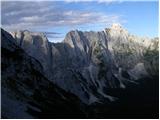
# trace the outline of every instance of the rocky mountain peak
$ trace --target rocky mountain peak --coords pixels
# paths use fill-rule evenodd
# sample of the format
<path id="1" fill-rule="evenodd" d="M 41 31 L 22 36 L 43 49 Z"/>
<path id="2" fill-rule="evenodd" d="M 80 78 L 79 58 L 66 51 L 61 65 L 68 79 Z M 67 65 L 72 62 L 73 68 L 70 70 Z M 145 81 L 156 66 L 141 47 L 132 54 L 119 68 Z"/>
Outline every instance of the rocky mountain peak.
<path id="1" fill-rule="evenodd" d="M 120 24 L 118 23 L 113 23 L 110 28 L 106 28 L 105 31 L 107 34 L 108 35 L 112 37 L 119 37 L 120 36 L 125 37 L 129 35 L 128 31 Z"/>
<path id="2" fill-rule="evenodd" d="M 118 23 L 114 23 L 111 25 L 111 29 L 122 29 L 122 25 Z"/>
<path id="3" fill-rule="evenodd" d="M 15 33 L 14 37 L 18 43 L 20 42 L 21 47 L 30 55 L 39 60 L 42 65 L 45 72 L 46 77 L 53 82 L 62 88 L 73 93 L 79 97 L 83 102 L 87 104 L 91 104 L 97 102 L 103 98 L 107 99 L 111 101 L 115 98 L 109 95 L 104 89 L 111 88 L 126 88 L 128 83 L 132 83 L 133 80 L 138 79 L 149 74 L 148 72 L 152 67 L 153 65 L 148 66 L 144 65 L 144 54 L 149 55 L 145 53 L 148 46 L 145 46 L 143 42 L 138 44 L 137 40 L 142 42 L 142 39 L 138 37 L 132 36 L 119 24 L 114 24 L 109 28 L 105 29 L 105 31 L 93 32 L 95 31 L 84 32 L 76 30 L 70 31 L 66 36 L 63 42 L 58 44 L 54 44 L 50 43 L 44 35 L 40 33 L 25 32 Z M 155 62 L 157 65 L 156 57 Z M 148 60 L 148 57 L 145 58 Z M 154 70 L 157 71 L 157 68 Z"/>
<path id="4" fill-rule="evenodd" d="M 104 31 L 95 32 L 91 31 L 90 32 L 86 32 L 75 30 L 68 33 L 62 43 L 51 43 L 47 40 L 46 36 L 42 33 L 36 33 L 27 31 L 23 31 L 13 32 L 12 36 L 6 32 L 2 31 L 2 43 L 3 53 L 2 51 L 3 58 L 2 62 L 3 66 L 3 71 L 6 70 L 5 74 L 2 74 L 4 79 L 5 76 L 9 77 L 9 79 L 13 77 L 16 81 L 17 86 L 21 82 L 20 88 L 27 85 L 26 90 L 30 90 L 28 86 L 33 85 L 30 89 L 34 88 L 37 89 L 30 92 L 38 94 L 38 100 L 42 98 L 46 101 L 47 104 L 44 104 L 45 108 L 49 106 L 53 110 L 56 104 L 61 103 L 71 97 L 66 96 L 66 91 L 71 93 L 78 97 L 83 104 L 87 104 L 87 106 L 106 103 L 115 103 L 120 97 L 119 95 L 114 93 L 115 87 L 118 91 L 121 90 L 125 90 L 130 89 L 131 86 L 135 86 L 139 85 L 140 81 L 147 78 L 151 79 L 158 78 L 159 68 L 158 69 L 159 64 L 158 57 L 159 50 L 159 46 L 158 38 L 154 40 L 142 38 L 130 35 L 120 24 L 114 24 L 109 28 Z M 53 83 L 64 90 L 64 92 L 60 92 L 58 87 L 55 91 L 51 91 L 51 89 L 46 90 L 49 84 L 53 84 Z M 15 67 L 15 76 L 12 76 L 13 70 L 12 66 L 14 61 L 7 60 L 9 59 L 14 59 Z M 6 65 L 11 66 L 9 69 L 11 71 L 7 72 Z M 34 58 L 36 62 L 32 62 L 30 56 Z M 47 103 L 53 102 L 53 107 Z M 54 95 L 58 93 L 58 100 Z M 38 74 L 37 75 L 37 71 L 43 71 Z M 23 61 L 19 66 L 19 61 Z M 56 86 L 52 85 L 50 86 L 54 88 Z M 6 54 L 7 50 L 10 54 Z M 16 84 L 14 83 L 13 82 L 12 86 Z M 21 93 L 24 93 L 21 89 Z M 18 52 L 16 51 L 18 47 Z M 33 71 L 34 67 L 36 69 Z M 17 77 L 17 72 L 19 72 Z M 71 98 L 76 98 L 72 96 Z M 59 99 L 62 97 L 63 99 Z M 53 101 L 56 100 L 57 102 Z"/>
<path id="5" fill-rule="evenodd" d="M 26 30 L 19 30 L 21 31 L 11 32 L 9 33 L 15 38 L 17 38 L 15 39 L 19 41 L 17 41 L 20 46 L 25 42 L 28 41 L 28 42 L 32 42 L 34 44 L 35 43 L 39 44 L 37 43 L 42 44 L 44 43 L 49 41 L 48 40 L 45 34 L 40 32 L 33 32 Z"/>

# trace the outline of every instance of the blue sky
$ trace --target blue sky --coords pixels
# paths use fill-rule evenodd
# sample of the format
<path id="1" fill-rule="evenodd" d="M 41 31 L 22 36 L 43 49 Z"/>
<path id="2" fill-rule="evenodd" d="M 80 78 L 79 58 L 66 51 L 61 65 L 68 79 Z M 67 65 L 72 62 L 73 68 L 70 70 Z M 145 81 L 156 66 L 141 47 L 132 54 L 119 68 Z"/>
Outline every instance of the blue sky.
<path id="1" fill-rule="evenodd" d="M 158 36 L 158 1 L 130 1 L 106 1 L 102 0 L 96 1 L 81 1 L 66 0 L 62 1 L 49 1 L 47 2 L 43 1 L 31 2 L 33 1 L 25 2 L 26 1 L 16 2 L 12 1 L 8 2 L 3 1 L 1 6 L 2 12 L 2 27 L 8 31 L 21 30 L 27 29 L 31 31 L 35 31 L 44 32 L 47 34 L 49 40 L 55 42 L 63 40 L 68 31 L 76 29 L 84 31 L 100 31 L 107 27 L 110 27 L 114 23 L 119 23 L 131 33 L 136 35 L 143 36 L 153 37 Z"/>

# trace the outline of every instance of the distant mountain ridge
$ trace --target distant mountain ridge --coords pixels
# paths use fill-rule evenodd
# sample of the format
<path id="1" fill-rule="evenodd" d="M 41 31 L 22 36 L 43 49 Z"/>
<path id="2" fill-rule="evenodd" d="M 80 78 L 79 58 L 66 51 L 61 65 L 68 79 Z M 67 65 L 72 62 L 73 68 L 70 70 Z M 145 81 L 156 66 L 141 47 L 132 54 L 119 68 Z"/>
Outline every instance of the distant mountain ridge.
<path id="1" fill-rule="evenodd" d="M 62 88 L 73 93 L 78 96 L 84 102 L 88 104 L 99 101 L 99 98 L 103 97 L 108 99 L 112 101 L 115 97 L 108 96 L 103 89 L 108 88 L 125 88 L 128 83 L 134 83 L 134 81 L 143 77 L 150 76 L 150 69 L 155 69 L 154 74 L 158 74 L 158 69 L 157 67 L 158 63 L 158 59 L 156 58 L 151 66 L 145 58 L 148 51 L 152 51 L 151 48 L 158 52 L 158 39 L 153 40 L 140 38 L 130 34 L 121 25 L 117 24 L 112 24 L 111 28 L 107 28 L 103 31 L 97 32 L 82 32 L 77 30 L 69 32 L 66 36 L 62 43 L 51 43 L 47 40 L 46 36 L 42 33 L 34 33 L 27 31 L 12 32 L 12 36 L 16 39 L 17 44 L 21 46 L 27 53 L 37 59 L 42 65 L 45 72 L 47 78 Z M 152 55 L 150 59 L 152 59 Z M 95 89 L 97 90 L 95 93 Z"/>
<path id="2" fill-rule="evenodd" d="M 121 111 L 125 116 L 127 111 L 130 116 L 134 112 L 133 116 L 140 115 L 137 111 L 144 115 L 151 117 L 152 116 L 152 112 L 157 115 L 157 98 L 158 98 L 157 91 L 159 72 L 159 38 L 155 38 L 151 39 L 147 38 L 141 38 L 131 34 L 119 24 L 113 24 L 111 28 L 107 28 L 102 31 L 96 32 L 92 31 L 88 32 L 84 32 L 76 30 L 67 33 L 64 40 L 60 43 L 53 43 L 49 42 L 45 34 L 32 32 L 26 30 L 24 31 L 11 32 L 10 34 L 2 29 L 1 34 L 2 43 L 1 47 L 2 51 L 2 118 L 8 118 L 75 118 L 82 116 L 79 118 L 107 118 L 110 116 L 119 116 Z M 8 109 L 11 104 L 13 109 Z M 120 110 L 124 107 L 126 110 Z M 117 113 L 115 110 L 116 107 Z"/>

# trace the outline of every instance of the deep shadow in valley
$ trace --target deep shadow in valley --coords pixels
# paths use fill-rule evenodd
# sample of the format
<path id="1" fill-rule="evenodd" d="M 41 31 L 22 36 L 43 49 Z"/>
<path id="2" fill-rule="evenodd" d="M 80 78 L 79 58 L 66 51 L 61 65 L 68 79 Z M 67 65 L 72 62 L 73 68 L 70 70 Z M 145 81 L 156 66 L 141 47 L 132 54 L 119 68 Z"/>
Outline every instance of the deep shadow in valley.
<path id="1" fill-rule="evenodd" d="M 125 89 L 111 89 L 106 90 L 108 94 L 115 96 L 117 96 L 119 99 L 114 102 L 107 104 L 103 104 L 95 105 L 90 107 L 91 113 L 92 111 L 90 118 L 116 118 L 123 118 L 128 119 L 132 118 L 135 119 L 139 118 L 148 119 L 159 118 L 159 81 L 158 76 L 155 76 L 154 79 L 148 78 L 144 78 L 137 81 L 139 84 L 137 85 L 131 84 Z M 94 109 L 95 113 L 91 110 Z"/>
<path id="2" fill-rule="evenodd" d="M 108 94 L 115 96 L 118 98 L 115 102 L 112 102 L 103 104 L 97 103 L 93 105 L 87 106 L 81 105 L 78 103 L 79 104 L 75 104 L 75 102 L 69 102 L 70 110 L 64 109 L 62 108 L 68 108 L 64 106 L 66 105 L 64 104 L 60 105 L 59 103 L 57 107 L 55 104 L 54 104 L 43 101 L 44 106 L 46 106 L 45 108 L 41 108 L 42 111 L 38 113 L 30 109 L 30 113 L 35 116 L 39 118 L 72 118 L 79 118 L 84 119 L 82 118 L 92 119 L 96 119 L 94 118 L 101 119 L 127 119 L 131 118 L 135 119 L 139 118 L 146 119 L 155 119 L 159 118 L 159 99 L 158 97 L 159 93 L 158 91 L 159 87 L 158 76 L 155 77 L 155 79 L 143 78 L 145 79 L 138 80 L 138 85 L 131 84 L 125 89 L 107 89 Z"/>

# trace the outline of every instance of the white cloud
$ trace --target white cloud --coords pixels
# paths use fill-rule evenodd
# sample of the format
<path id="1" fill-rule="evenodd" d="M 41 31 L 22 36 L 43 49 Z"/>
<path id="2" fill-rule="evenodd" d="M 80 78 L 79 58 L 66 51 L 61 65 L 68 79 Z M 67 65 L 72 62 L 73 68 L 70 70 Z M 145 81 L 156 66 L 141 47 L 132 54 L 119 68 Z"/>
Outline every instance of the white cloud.
<path id="1" fill-rule="evenodd" d="M 27 22 L 37 22 L 42 19 L 38 16 L 28 16 L 30 17 L 25 17 L 21 18 L 22 21 Z"/>
<path id="2" fill-rule="evenodd" d="M 97 23 L 104 24 L 110 24 L 114 22 L 120 22 L 118 23 L 125 22 L 121 19 L 123 18 L 119 15 L 113 14 L 108 14 L 100 12 L 90 11 L 84 11 L 68 9 L 67 10 L 62 8 L 62 7 L 57 5 L 53 2 L 2 2 L 2 27 L 9 29 L 37 29 L 41 28 L 48 27 L 67 26 L 73 26 L 87 24 L 99 24 Z M 72 1 L 74 0 L 70 0 L 68 1 Z M 79 0 L 75 0 L 73 1 L 77 1 Z"/>

